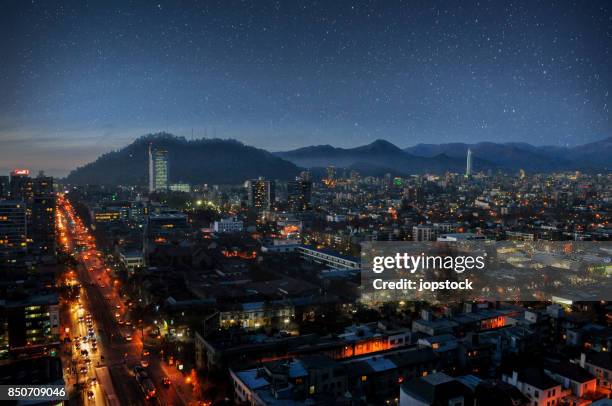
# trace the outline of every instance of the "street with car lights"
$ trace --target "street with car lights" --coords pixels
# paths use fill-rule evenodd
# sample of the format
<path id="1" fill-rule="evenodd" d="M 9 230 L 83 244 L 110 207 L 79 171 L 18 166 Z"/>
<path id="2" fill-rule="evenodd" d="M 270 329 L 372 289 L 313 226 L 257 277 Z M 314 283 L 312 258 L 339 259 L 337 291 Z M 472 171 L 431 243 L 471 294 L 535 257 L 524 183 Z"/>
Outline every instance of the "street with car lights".
<path id="1" fill-rule="evenodd" d="M 101 253 L 97 249 L 94 239 L 80 219 L 76 215 L 69 201 L 61 195 L 58 200 L 58 222 L 60 241 L 76 260 L 76 269 L 67 270 L 65 276 L 69 284 L 80 285 L 80 294 L 62 305 L 63 361 L 66 379 L 71 393 L 81 393 L 84 404 L 97 405 L 137 405 L 152 404 L 169 405 L 198 404 L 194 397 L 190 386 L 185 384 L 181 375 L 163 361 L 155 338 L 146 339 L 149 327 L 129 318 L 132 301 L 121 293 L 119 280 L 113 277 Z M 147 391 L 140 379 L 136 379 L 134 366 L 141 366 L 150 380 Z M 107 367 L 112 379 L 103 383 L 95 369 Z"/>

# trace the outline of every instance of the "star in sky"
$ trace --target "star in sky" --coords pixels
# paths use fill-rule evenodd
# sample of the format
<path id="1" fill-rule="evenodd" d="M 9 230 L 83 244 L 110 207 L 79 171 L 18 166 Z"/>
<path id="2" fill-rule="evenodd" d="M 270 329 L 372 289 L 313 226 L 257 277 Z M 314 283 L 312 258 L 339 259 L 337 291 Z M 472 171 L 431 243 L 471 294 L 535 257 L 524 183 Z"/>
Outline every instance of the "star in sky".
<path id="1" fill-rule="evenodd" d="M 7 168 L 24 165 L 63 173 L 109 150 L 123 146 L 139 135 L 163 130 L 186 136 L 234 138 L 258 147 L 279 150 L 326 143 L 349 148 L 381 137 L 402 147 L 427 142 L 519 141 L 536 144 L 575 145 L 610 136 L 609 90 L 611 81 L 612 17 L 609 1 L 569 2 L 421 1 L 341 1 L 325 2 L 215 1 L 159 2 L 137 1 L 60 1 L 28 2 L 13 0 L 0 5 L 0 56 L 0 88 L 4 89 L 0 104 L 0 160 Z"/>

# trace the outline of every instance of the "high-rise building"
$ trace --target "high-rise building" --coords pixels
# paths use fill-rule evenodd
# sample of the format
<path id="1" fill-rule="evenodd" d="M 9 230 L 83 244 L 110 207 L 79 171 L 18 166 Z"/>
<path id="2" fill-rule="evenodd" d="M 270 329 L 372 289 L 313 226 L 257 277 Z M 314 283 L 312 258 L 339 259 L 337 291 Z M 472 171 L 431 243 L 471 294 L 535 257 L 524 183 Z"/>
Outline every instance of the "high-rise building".
<path id="1" fill-rule="evenodd" d="M 49 176 L 45 176 L 43 172 L 40 172 L 37 177 L 33 179 L 33 195 L 47 195 L 54 194 L 53 187 L 53 177 Z"/>
<path id="2" fill-rule="evenodd" d="M 33 195 L 33 183 L 32 179 L 29 175 L 29 170 L 25 169 L 16 169 L 11 172 L 10 177 L 10 196 L 11 200 L 22 200 L 27 202 L 32 199 Z"/>
<path id="3" fill-rule="evenodd" d="M 326 168 L 327 178 L 327 179 L 332 180 L 334 180 L 336 176 L 336 171 L 334 166 L 329 166 Z"/>
<path id="4" fill-rule="evenodd" d="M 155 147 L 151 144 L 149 144 L 149 192 L 164 191 L 168 190 L 168 177 L 169 173 L 168 166 L 168 155 L 165 149 Z"/>
<path id="5" fill-rule="evenodd" d="M 391 174 L 392 173 L 386 173 L 383 178 L 384 187 L 389 188 L 392 186 L 393 178 Z"/>
<path id="6" fill-rule="evenodd" d="M 306 181 L 312 181 L 312 177 L 310 172 L 308 171 L 301 171 L 300 174 L 299 178 Z"/>
<path id="7" fill-rule="evenodd" d="M 0 200 L 4 199 L 8 199 L 10 191 L 10 184 L 9 177 L 7 176 L 0 176 Z"/>
<path id="8" fill-rule="evenodd" d="M 310 207 L 312 191 L 312 183 L 310 180 L 309 176 L 303 175 L 287 183 L 288 206 L 294 211 L 301 211 L 309 209 Z"/>
<path id="9" fill-rule="evenodd" d="M 470 150 L 468 147 L 467 154 L 466 171 L 465 176 L 467 177 L 471 177 L 472 175 L 472 160 L 473 160 L 471 148 Z"/>
<path id="10" fill-rule="evenodd" d="M 13 265 L 19 263 L 23 258 L 27 252 L 27 231 L 26 206 L 23 201 L 9 200 L 0 201 L 0 265 Z"/>
<path id="11" fill-rule="evenodd" d="M 245 185 L 247 189 L 248 199 L 248 205 L 260 211 L 263 210 L 269 210 L 273 207 L 275 200 L 275 182 L 270 180 L 266 180 L 262 177 L 252 180 L 248 180 Z"/>
<path id="12" fill-rule="evenodd" d="M 53 178 L 45 176 L 41 173 L 38 177 L 34 178 L 33 185 L 33 197 L 31 203 L 31 220 L 28 227 L 28 236 L 32 241 L 31 247 L 34 252 L 39 255 L 55 255 L 55 229 L 56 207 L 56 198 L 53 189 Z"/>
<path id="13" fill-rule="evenodd" d="M 9 351 L 15 355 L 51 353 L 58 350 L 60 343 L 59 335 L 60 331 L 60 316 L 58 296 L 53 294 L 35 295 L 19 300 L 10 300 L 0 304 L 0 316 L 6 320 L 8 325 L 8 331 Z"/>
<path id="14" fill-rule="evenodd" d="M 425 192 L 421 186 L 412 186 L 405 188 L 403 193 L 403 197 L 409 204 L 414 205 L 420 205 L 425 203 Z"/>

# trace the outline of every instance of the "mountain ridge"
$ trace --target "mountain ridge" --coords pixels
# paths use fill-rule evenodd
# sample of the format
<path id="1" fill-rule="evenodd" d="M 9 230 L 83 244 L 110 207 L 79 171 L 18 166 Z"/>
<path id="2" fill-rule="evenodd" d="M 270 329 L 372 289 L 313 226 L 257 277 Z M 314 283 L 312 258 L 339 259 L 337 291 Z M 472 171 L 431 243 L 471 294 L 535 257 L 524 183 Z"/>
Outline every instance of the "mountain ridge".
<path id="1" fill-rule="evenodd" d="M 169 179 L 171 183 L 181 181 L 197 184 L 210 183 L 218 184 L 233 183 L 241 183 L 246 179 L 262 176 L 283 179 L 289 179 L 297 175 L 300 169 L 293 164 L 275 156 L 267 151 L 246 145 L 236 140 L 206 139 L 189 140 L 166 133 L 155 133 L 140 137 L 125 147 L 102 155 L 97 159 L 70 172 L 66 178 L 67 183 L 80 184 L 111 184 L 146 185 L 148 177 L 147 152 L 149 143 L 153 142 L 157 146 L 164 148 L 168 151 L 169 171 Z"/>
<path id="2" fill-rule="evenodd" d="M 432 157 L 421 157 L 406 152 L 388 141 L 381 139 L 377 139 L 372 143 L 352 148 L 343 148 L 326 145 L 312 146 L 284 152 L 275 152 L 274 154 L 299 166 L 308 168 L 332 166 L 349 168 L 356 165 L 362 167 L 379 168 L 388 168 L 398 174 L 422 173 L 427 172 L 438 173 L 462 170 L 465 165 L 465 160 L 446 156 Z M 489 165 L 478 158 L 474 164 L 481 169 L 488 169 Z"/>
<path id="3" fill-rule="evenodd" d="M 394 168 L 402 173 L 413 168 L 401 163 L 406 159 L 419 160 L 422 168 L 437 171 L 442 167 L 450 171 L 464 171 L 468 147 L 473 151 L 474 170 L 496 169 L 516 171 L 522 169 L 533 172 L 545 172 L 569 170 L 609 170 L 612 159 L 612 136 L 603 140 L 572 147 L 536 146 L 521 142 L 496 143 L 492 142 L 483 142 L 472 144 L 464 143 L 426 144 L 422 143 L 402 149 L 384 140 L 376 140 L 369 144 L 353 148 L 343 148 L 326 145 L 311 146 L 288 151 L 275 152 L 275 154 L 300 166 L 309 167 L 322 167 L 331 165 L 349 167 L 359 162 L 381 167 Z M 407 154 L 396 159 L 396 164 L 392 165 L 379 159 L 383 149 L 390 154 L 399 156 L 397 149 Z M 369 156 L 364 160 L 363 155 L 366 151 Z M 432 160 L 438 163 L 433 166 Z"/>
<path id="4" fill-rule="evenodd" d="M 431 156 L 435 154 L 444 153 L 452 157 L 465 156 L 469 147 L 475 156 L 484 157 L 501 168 L 510 169 L 523 169 L 533 171 L 547 171 L 577 169 L 599 169 L 610 170 L 612 159 L 612 136 L 607 138 L 593 142 L 571 147 L 563 147 L 546 145 L 542 146 L 534 146 L 530 144 L 513 142 L 504 143 L 482 142 L 472 144 L 462 143 L 428 144 L 422 143 L 403 149 L 408 153 L 421 156 Z"/>
<path id="5" fill-rule="evenodd" d="M 328 144 L 309 146 L 289 151 L 272 152 L 246 145 L 234 139 L 205 139 L 190 140 L 167 133 L 156 133 L 142 136 L 123 148 L 103 154 L 95 160 L 70 172 L 65 181 L 72 184 L 114 184 L 147 185 L 147 149 L 150 142 L 168 149 L 170 182 L 184 181 L 194 184 L 210 183 L 215 184 L 238 184 L 247 179 L 262 176 L 272 179 L 285 180 L 293 178 L 304 168 L 324 168 L 328 166 L 359 170 L 364 176 L 391 173 L 397 176 L 426 173 L 465 172 L 466 154 L 468 148 L 473 149 L 473 171 L 484 171 L 489 170 L 545 172 L 573 170 L 611 170 L 612 154 L 612 137 L 574 147 L 534 146 L 527 143 L 500 143 L 486 142 L 474 143 L 419 144 L 403 149 L 383 139 L 377 139 L 371 143 L 351 148 L 340 148 Z"/>

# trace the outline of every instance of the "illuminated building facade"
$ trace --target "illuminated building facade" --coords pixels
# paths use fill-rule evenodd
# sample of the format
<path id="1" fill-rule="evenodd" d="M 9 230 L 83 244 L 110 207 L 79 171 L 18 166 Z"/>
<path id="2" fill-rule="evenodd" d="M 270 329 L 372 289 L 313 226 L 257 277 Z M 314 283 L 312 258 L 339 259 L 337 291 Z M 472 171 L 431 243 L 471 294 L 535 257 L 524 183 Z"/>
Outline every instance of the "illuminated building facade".
<path id="1" fill-rule="evenodd" d="M 169 186 L 170 191 L 179 192 L 190 193 L 191 191 L 191 185 L 187 183 L 174 183 Z"/>
<path id="2" fill-rule="evenodd" d="M 219 327 L 224 328 L 228 328 L 234 326 L 239 326 L 247 330 L 273 326 L 281 328 L 285 325 L 289 323 L 295 312 L 294 307 L 289 304 L 281 303 L 276 303 L 254 302 L 252 303 L 244 303 L 235 307 L 235 308 L 223 310 L 219 312 Z"/>
<path id="3" fill-rule="evenodd" d="M 318 249 L 314 247 L 306 245 L 302 245 L 297 248 L 297 251 L 304 260 L 317 263 L 333 269 L 360 269 L 360 260 L 356 258 L 340 255 L 330 250 Z"/>
<path id="4" fill-rule="evenodd" d="M 430 241 L 434 240 L 435 232 L 434 234 L 434 229 L 432 226 L 424 225 L 417 226 L 413 226 L 412 231 L 412 241 Z"/>
<path id="5" fill-rule="evenodd" d="M 306 178 L 299 177 L 294 180 L 287 183 L 288 205 L 292 211 L 303 211 L 309 209 L 311 204 L 312 188 L 312 182 Z"/>
<path id="6" fill-rule="evenodd" d="M 59 304 L 57 295 L 53 294 L 28 297 L 26 300 L 5 303 L 4 307 L 0 308 L 6 319 L 8 324 L 9 342 L 9 349 L 11 353 L 40 353 L 49 351 L 51 348 L 59 346 L 59 333 L 60 327 Z"/>
<path id="7" fill-rule="evenodd" d="M 21 201 L 7 201 L 0 201 L 0 264 L 13 264 L 18 263 L 27 252 L 27 231 L 26 208 L 25 203 Z"/>
<path id="8" fill-rule="evenodd" d="M 32 199 L 33 195 L 33 181 L 29 174 L 29 170 L 25 169 L 16 169 L 11 172 L 10 177 L 10 198 L 13 200 L 20 200 L 27 201 Z"/>
<path id="9" fill-rule="evenodd" d="M 467 151 L 466 166 L 466 171 L 465 176 L 467 177 L 471 177 L 472 175 L 472 164 L 473 158 L 471 149 L 468 149 Z"/>
<path id="10" fill-rule="evenodd" d="M 249 206 L 254 208 L 259 211 L 267 210 L 271 210 L 274 204 L 275 198 L 275 182 L 270 180 L 265 180 L 262 176 L 261 178 L 247 181 L 246 184 Z"/>
<path id="11" fill-rule="evenodd" d="M 166 150 L 154 147 L 150 143 L 148 152 L 149 154 L 149 192 L 164 191 L 168 190 L 168 177 L 169 173 L 168 164 L 168 155 Z"/>
<path id="12" fill-rule="evenodd" d="M 149 215 L 146 230 L 147 240 L 155 245 L 166 244 L 172 241 L 178 241 L 182 239 L 189 230 L 188 219 L 185 214 L 177 212 L 170 212 L 166 213 L 154 213 Z"/>
<path id="13" fill-rule="evenodd" d="M 93 210 L 93 219 L 95 223 L 104 223 L 116 221 L 120 220 L 122 216 L 121 211 L 117 209 L 109 208 L 97 208 Z"/>
<path id="14" fill-rule="evenodd" d="M 33 196 L 31 206 L 31 221 L 28 227 L 32 241 L 32 249 L 39 255 L 55 255 L 55 231 L 56 209 L 56 198 L 53 189 L 53 178 L 41 175 L 34 179 L 33 184 Z"/>
<path id="15" fill-rule="evenodd" d="M 235 217 L 228 218 L 224 218 L 214 222 L 213 227 L 214 232 L 219 233 L 237 233 L 242 232 L 244 228 L 243 221 L 238 219 Z"/>
<path id="16" fill-rule="evenodd" d="M 334 166 L 328 166 L 326 170 L 326 178 L 322 180 L 324 184 L 329 187 L 335 187 L 337 183 L 336 175 L 336 171 Z"/>

